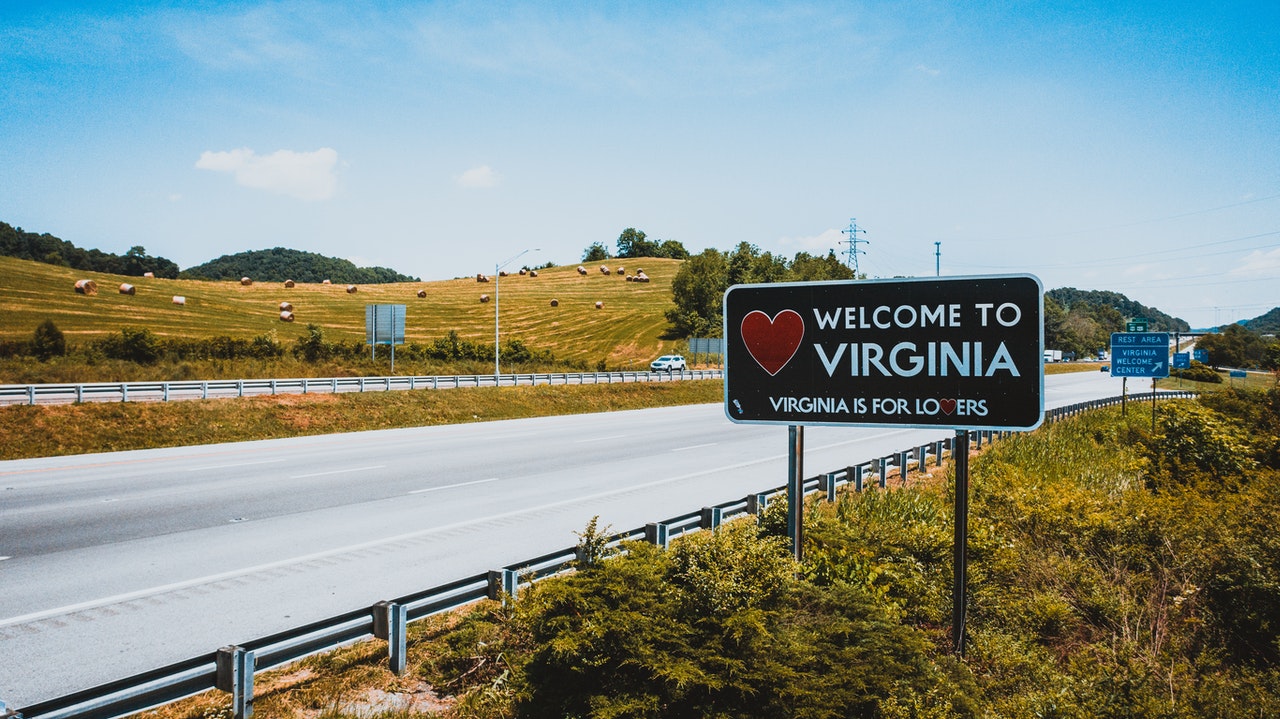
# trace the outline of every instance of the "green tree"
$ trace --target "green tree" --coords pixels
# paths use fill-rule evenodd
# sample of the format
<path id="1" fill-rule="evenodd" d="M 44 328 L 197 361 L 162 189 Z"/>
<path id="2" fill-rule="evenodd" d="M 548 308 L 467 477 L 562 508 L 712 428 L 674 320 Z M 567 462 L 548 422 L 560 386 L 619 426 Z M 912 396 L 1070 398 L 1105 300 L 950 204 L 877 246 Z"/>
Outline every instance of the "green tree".
<path id="1" fill-rule="evenodd" d="M 33 354 L 42 361 L 46 361 L 55 356 L 64 356 L 66 352 L 66 342 L 63 334 L 51 319 L 47 319 L 35 328 L 31 345 Z"/>
<path id="2" fill-rule="evenodd" d="M 293 352 L 296 357 L 312 363 L 322 361 L 330 357 L 332 348 L 324 341 L 323 330 L 318 324 L 307 324 L 307 335 L 297 338 Z"/>
<path id="3" fill-rule="evenodd" d="M 582 259 L 583 262 L 600 262 L 609 259 L 609 253 L 603 244 L 599 242 L 595 242 L 588 247 L 584 252 Z"/>
<path id="4" fill-rule="evenodd" d="M 679 260 L 688 259 L 690 254 L 680 241 L 672 240 L 666 240 L 662 242 L 657 251 L 657 256 L 672 259 Z"/>
<path id="5" fill-rule="evenodd" d="M 617 257 L 622 258 L 655 257 L 659 256 L 658 251 L 659 247 L 657 243 L 647 239 L 646 234 L 633 228 L 626 228 L 619 236 L 617 242 Z"/>
<path id="6" fill-rule="evenodd" d="M 712 247 L 688 259 L 681 266 L 672 282 L 674 308 L 666 312 L 666 319 L 671 323 L 673 335 L 679 337 L 719 337 L 722 333 L 722 301 L 725 290 L 729 287 L 727 262 L 724 254 Z"/>

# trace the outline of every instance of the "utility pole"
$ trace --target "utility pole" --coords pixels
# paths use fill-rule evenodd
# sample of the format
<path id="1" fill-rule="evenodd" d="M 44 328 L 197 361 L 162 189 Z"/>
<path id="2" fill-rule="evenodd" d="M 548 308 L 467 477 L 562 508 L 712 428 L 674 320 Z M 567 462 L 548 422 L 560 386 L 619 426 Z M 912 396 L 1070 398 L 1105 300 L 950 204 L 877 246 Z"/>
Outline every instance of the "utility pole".
<path id="1" fill-rule="evenodd" d="M 857 244 L 869 244 L 869 241 L 864 239 L 858 239 L 858 233 L 866 234 L 866 230 L 857 227 L 855 218 L 851 218 L 849 228 L 841 232 L 847 235 L 848 239 L 846 240 L 847 248 L 844 252 L 847 264 L 853 269 L 855 280 L 858 276 L 859 270 L 857 256 L 859 254 L 866 254 L 866 252 L 858 249 Z"/>
<path id="2" fill-rule="evenodd" d="M 935 276 L 940 276 L 940 241 L 935 241 Z"/>

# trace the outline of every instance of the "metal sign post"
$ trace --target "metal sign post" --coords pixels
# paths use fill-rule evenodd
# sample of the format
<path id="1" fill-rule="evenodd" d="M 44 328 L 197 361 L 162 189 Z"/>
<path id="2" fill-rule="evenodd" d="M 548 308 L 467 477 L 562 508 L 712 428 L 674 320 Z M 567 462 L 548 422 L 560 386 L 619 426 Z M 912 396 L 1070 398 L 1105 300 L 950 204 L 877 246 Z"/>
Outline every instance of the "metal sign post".
<path id="1" fill-rule="evenodd" d="M 955 654 L 964 657 L 967 579 L 968 489 L 969 430 L 957 430 L 954 441 L 952 456 L 955 472 L 953 566 L 952 617 L 952 633 Z"/>
<path id="2" fill-rule="evenodd" d="M 953 626 L 956 651 L 963 653 L 967 565 L 968 431 L 972 429 L 1033 429 L 1043 421 L 1043 286 L 1033 275 L 736 285 L 724 293 L 725 413 L 734 423 L 787 425 L 789 429 L 788 532 L 796 560 L 803 559 L 803 425 L 839 425 L 950 428 L 957 432 L 956 542 Z"/>

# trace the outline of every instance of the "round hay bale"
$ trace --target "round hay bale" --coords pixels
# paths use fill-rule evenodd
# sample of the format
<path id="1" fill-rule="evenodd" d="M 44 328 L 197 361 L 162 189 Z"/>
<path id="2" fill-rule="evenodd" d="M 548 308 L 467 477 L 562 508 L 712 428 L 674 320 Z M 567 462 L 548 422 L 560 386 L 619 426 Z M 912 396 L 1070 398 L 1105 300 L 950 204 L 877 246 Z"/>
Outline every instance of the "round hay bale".
<path id="1" fill-rule="evenodd" d="M 498 274 L 499 277 L 507 277 L 508 273 L 504 270 L 500 270 Z"/>
<path id="2" fill-rule="evenodd" d="M 119 293 L 123 295 L 128 295 L 132 296 L 136 293 L 136 289 L 133 285 L 126 283 L 122 283 L 119 287 Z"/>
<path id="3" fill-rule="evenodd" d="M 532 277 L 537 277 L 538 275 L 537 271 L 533 270 L 529 270 L 529 276 Z"/>
<path id="4" fill-rule="evenodd" d="M 595 301 L 595 308 L 598 309 L 602 309 L 604 305 L 605 304 L 601 301 L 597 301 L 596 303 Z"/>
<path id="5" fill-rule="evenodd" d="M 417 291 L 417 297 L 421 298 L 425 298 L 427 295 L 426 291 L 422 289 L 421 289 Z"/>
<path id="6" fill-rule="evenodd" d="M 482 273 L 477 273 L 476 278 L 477 283 L 486 283 L 490 281 L 488 277 Z"/>
<path id="7" fill-rule="evenodd" d="M 558 307 L 559 304 L 558 299 L 551 299 L 550 302 L 550 306 L 553 307 Z"/>
<path id="8" fill-rule="evenodd" d="M 143 277 L 146 278 L 153 278 L 155 277 L 154 272 L 153 272 L 148 271 L 143 273 Z"/>
<path id="9" fill-rule="evenodd" d="M 519 270 L 519 274 L 523 276 L 524 275 L 528 274 L 528 270 L 526 268 L 522 268 Z"/>
<path id="10" fill-rule="evenodd" d="M 96 295 L 98 292 L 98 287 L 95 281 L 88 279 L 80 279 L 75 284 L 75 291 L 80 294 L 87 295 Z"/>
<path id="11" fill-rule="evenodd" d="M 606 266 L 602 265 L 599 269 L 602 274 L 605 275 L 609 275 L 610 273 L 610 269 Z"/>
<path id="12" fill-rule="evenodd" d="M 246 276 L 240 279 L 240 284 L 243 286 L 249 286 L 253 284 L 252 279 Z"/>
<path id="13" fill-rule="evenodd" d="M 481 294 L 479 300 L 482 303 L 488 303 L 490 300 L 490 296 L 486 294 Z"/>
<path id="14" fill-rule="evenodd" d="M 329 279 L 324 279 L 321 284 L 325 285 L 329 285 L 331 284 L 331 280 Z"/>
<path id="15" fill-rule="evenodd" d="M 584 277 L 587 273 L 586 267 L 580 266 L 576 269 L 579 275 L 584 275 Z"/>
<path id="16" fill-rule="evenodd" d="M 357 293 L 358 289 L 356 285 L 348 285 L 345 290 L 347 294 L 352 294 Z"/>
<path id="17" fill-rule="evenodd" d="M 619 266 L 616 271 L 616 274 L 621 276 L 625 274 L 625 269 L 623 266 Z"/>
<path id="18" fill-rule="evenodd" d="M 291 279 L 287 279 L 284 283 L 284 287 L 287 288 L 291 288 L 295 287 L 295 282 Z"/>
<path id="19" fill-rule="evenodd" d="M 174 305 L 185 306 L 185 296 L 172 296 L 172 302 Z"/>
<path id="20" fill-rule="evenodd" d="M 631 275 L 626 275 L 625 277 L 625 281 L 628 282 L 633 282 L 635 278 Z"/>
<path id="21" fill-rule="evenodd" d="M 292 311 L 281 311 L 279 314 L 280 321 L 287 322 L 293 322 L 295 319 L 294 315 Z"/>
<path id="22" fill-rule="evenodd" d="M 279 310 L 282 312 L 292 312 L 294 308 L 292 304 L 288 301 L 279 303 Z"/>

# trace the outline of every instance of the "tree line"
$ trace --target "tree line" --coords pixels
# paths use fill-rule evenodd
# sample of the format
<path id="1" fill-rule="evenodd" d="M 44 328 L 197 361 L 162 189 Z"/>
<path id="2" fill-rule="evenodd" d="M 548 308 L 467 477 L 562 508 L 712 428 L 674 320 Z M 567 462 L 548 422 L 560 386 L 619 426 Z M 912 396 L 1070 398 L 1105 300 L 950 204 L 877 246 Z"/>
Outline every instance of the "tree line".
<path id="1" fill-rule="evenodd" d="M 385 267 L 358 267 L 348 260 L 330 257 L 315 253 L 278 247 L 270 249 L 247 251 L 224 256 L 182 271 L 183 278 L 217 280 L 236 280 L 246 276 L 262 281 L 281 282 L 291 279 L 297 282 L 318 283 L 326 279 L 336 283 L 367 284 L 421 281 L 415 277 L 404 275 Z"/>
<path id="2" fill-rule="evenodd" d="M 179 277 L 179 268 L 176 263 L 162 257 L 150 257 L 142 246 L 132 247 L 122 256 L 93 249 L 85 249 L 47 233 L 38 235 L 0 221 L 0 255 L 87 271 L 140 277 L 149 271 L 156 277 L 173 279 Z"/>

